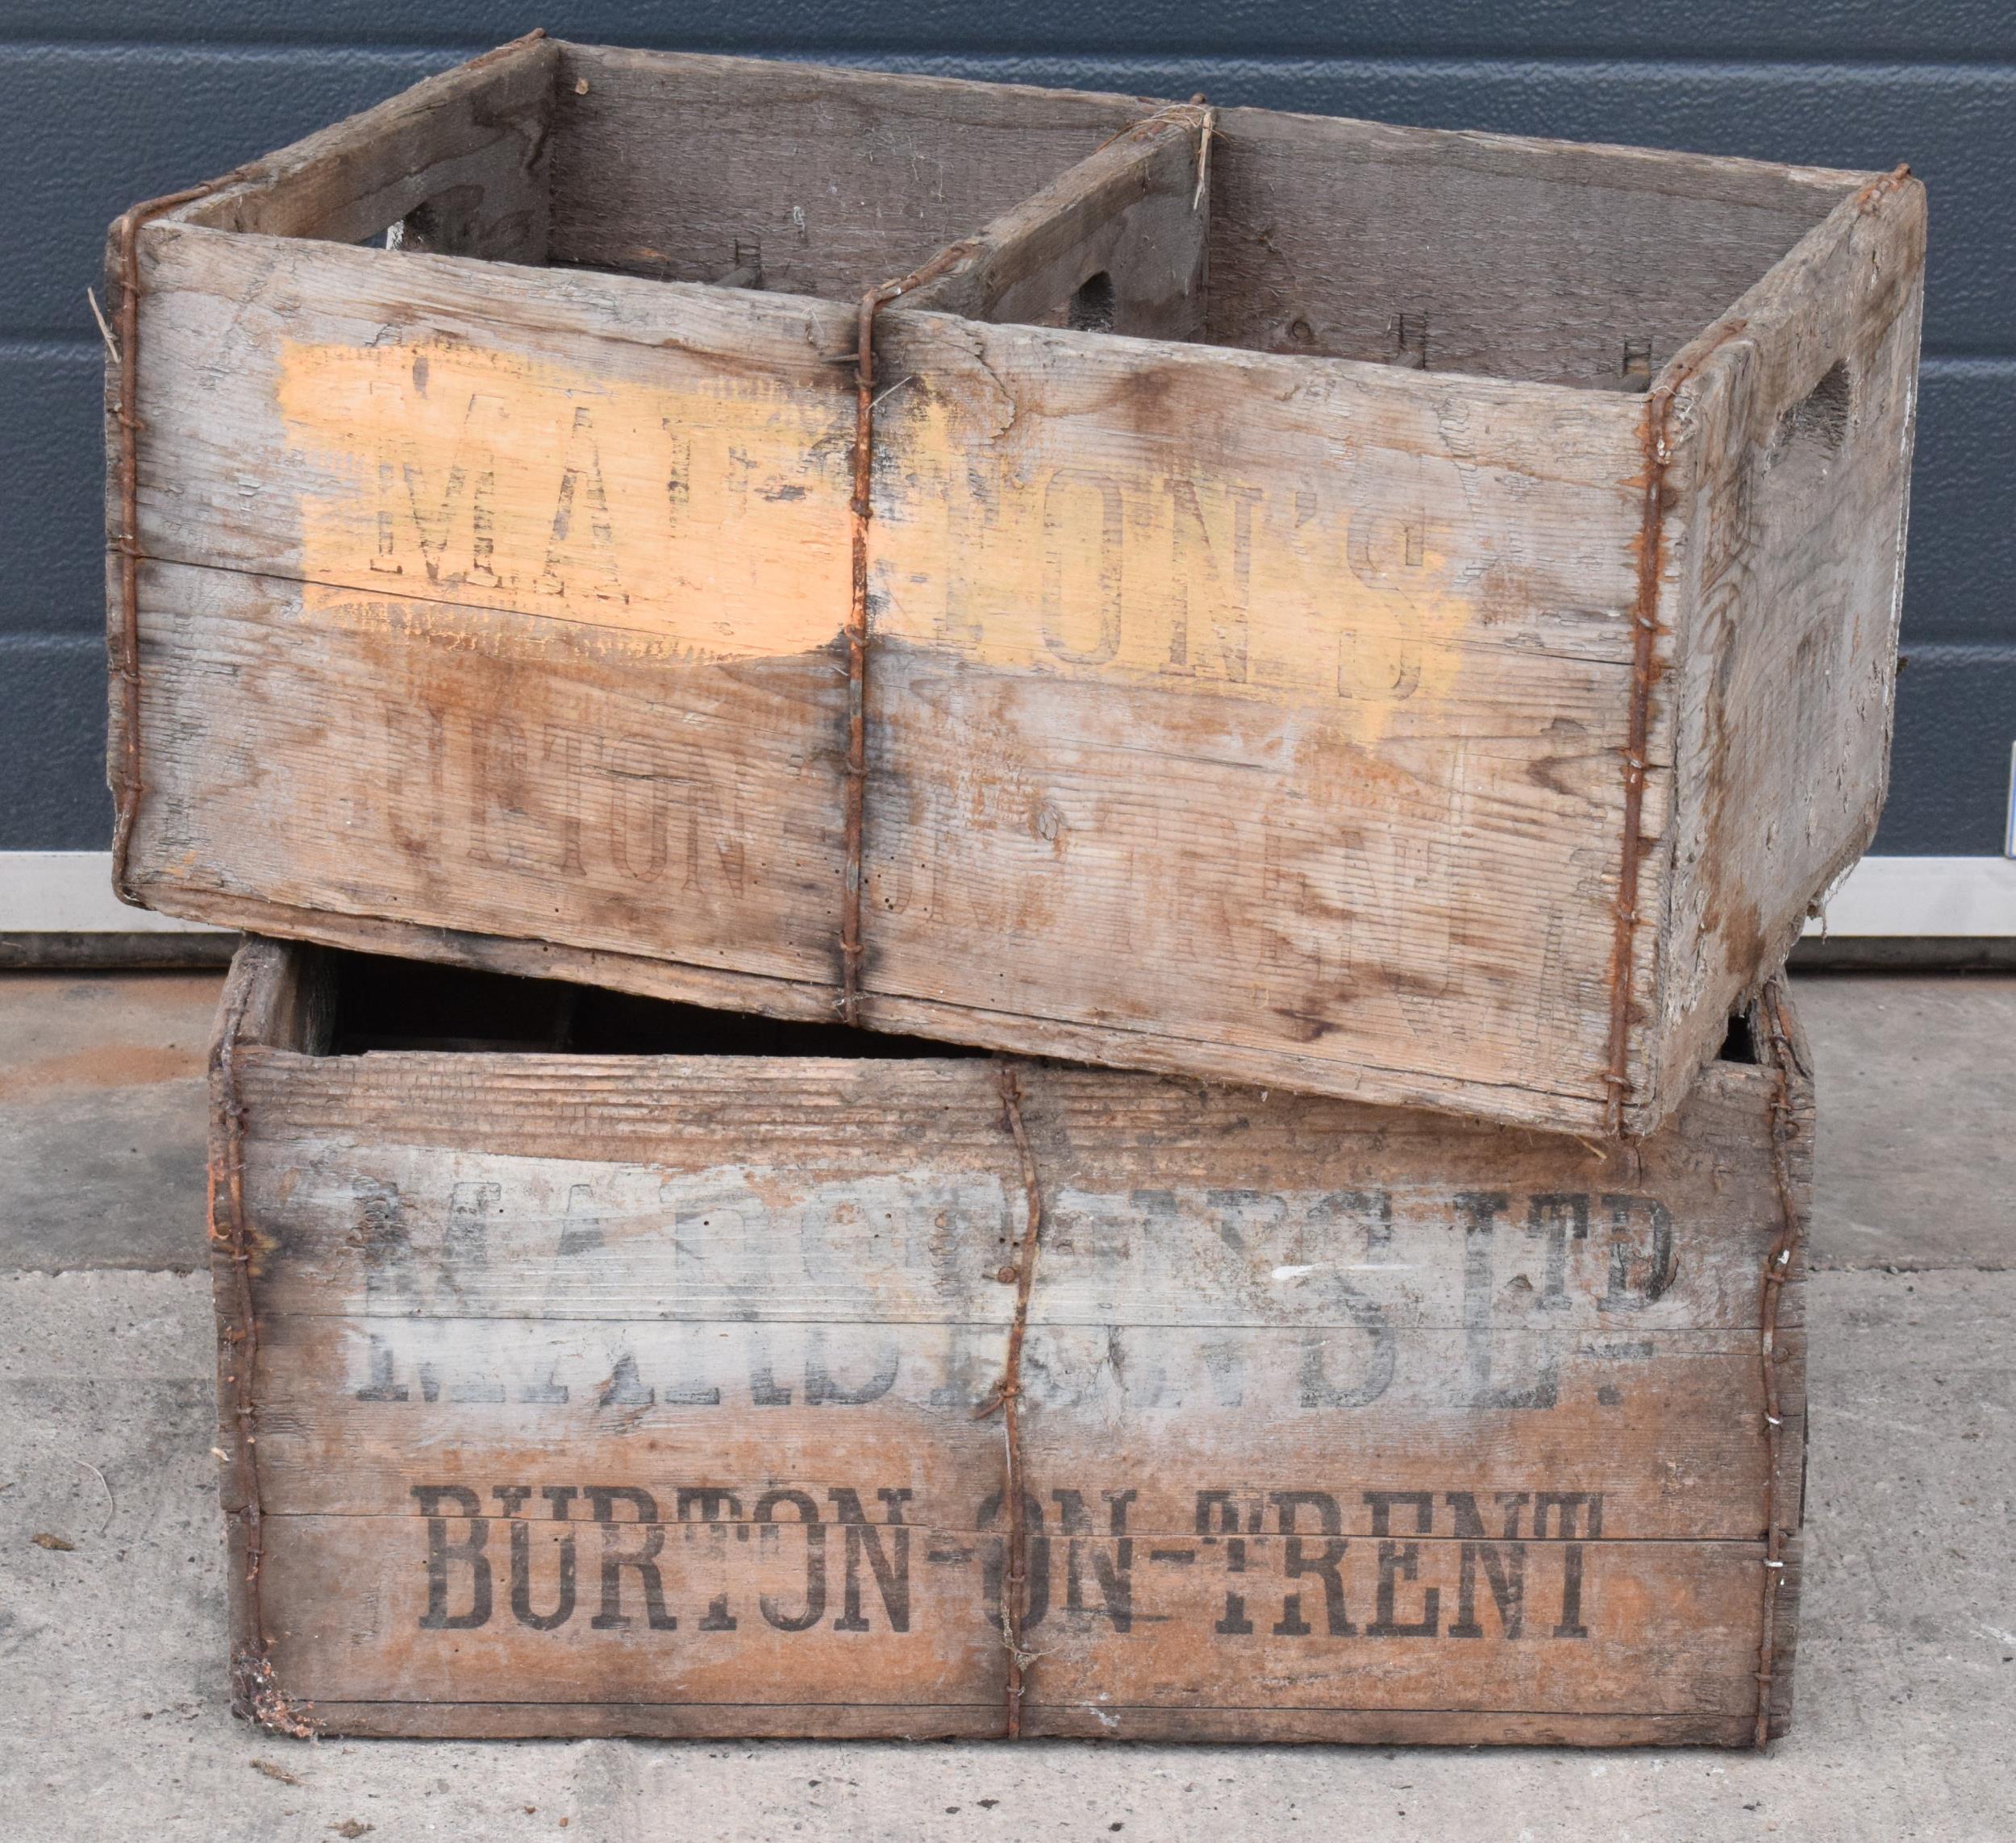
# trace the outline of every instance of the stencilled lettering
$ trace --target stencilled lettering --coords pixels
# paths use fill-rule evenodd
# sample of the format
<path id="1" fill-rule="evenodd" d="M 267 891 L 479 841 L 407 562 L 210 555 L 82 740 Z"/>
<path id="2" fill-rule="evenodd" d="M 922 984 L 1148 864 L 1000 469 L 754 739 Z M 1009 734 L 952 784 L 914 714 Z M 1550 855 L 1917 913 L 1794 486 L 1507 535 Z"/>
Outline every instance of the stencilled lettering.
<path id="1" fill-rule="evenodd" d="M 1129 1526 L 1138 1487 L 1057 1488 L 1023 1501 L 1024 1633 L 1090 1627 L 1138 1642 L 1173 1621 L 1196 1623 L 1216 1640 L 1314 1645 L 1331 1640 L 1542 1645 L 1588 1641 L 1603 1620 L 1588 1551 L 1602 1541 L 1601 1493 L 1203 1487 L 1195 1492 L 1194 1533 L 1139 1536 Z M 756 1488 L 524 1483 L 414 1485 L 425 1595 L 414 1621 L 421 1630 L 461 1633 L 505 1624 L 534 1633 L 679 1633 L 683 1645 L 755 1623 L 779 1634 L 923 1637 L 922 1608 L 958 1604 L 964 1595 L 917 1593 L 919 1568 L 965 1581 L 973 1614 L 998 1627 L 1006 1521 L 998 1491 L 973 1507 L 968 1540 L 912 1523 L 909 1487 L 793 1485 Z M 1345 1504 L 1356 1503 L 1364 1535 L 1347 1533 Z M 594 1558 L 583 1592 L 582 1543 Z"/>

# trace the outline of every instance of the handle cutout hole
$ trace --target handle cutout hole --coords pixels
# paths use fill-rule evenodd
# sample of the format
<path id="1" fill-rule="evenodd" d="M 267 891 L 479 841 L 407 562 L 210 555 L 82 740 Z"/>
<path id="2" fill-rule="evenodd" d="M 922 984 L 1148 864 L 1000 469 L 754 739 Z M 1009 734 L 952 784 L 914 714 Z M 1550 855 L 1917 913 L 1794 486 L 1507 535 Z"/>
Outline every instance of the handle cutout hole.
<path id="1" fill-rule="evenodd" d="M 1067 326 L 1073 331 L 1110 332 L 1114 324 L 1116 301 L 1114 285 L 1110 273 L 1102 271 L 1088 277 L 1073 293 L 1068 309 Z"/>
<path id="2" fill-rule="evenodd" d="M 1801 446 L 1811 447 L 1830 457 L 1839 451 L 1847 435 L 1853 406 L 1853 378 L 1845 360 L 1836 360 L 1806 398 L 1787 411 L 1781 421 L 1776 446 L 1781 449 Z"/>

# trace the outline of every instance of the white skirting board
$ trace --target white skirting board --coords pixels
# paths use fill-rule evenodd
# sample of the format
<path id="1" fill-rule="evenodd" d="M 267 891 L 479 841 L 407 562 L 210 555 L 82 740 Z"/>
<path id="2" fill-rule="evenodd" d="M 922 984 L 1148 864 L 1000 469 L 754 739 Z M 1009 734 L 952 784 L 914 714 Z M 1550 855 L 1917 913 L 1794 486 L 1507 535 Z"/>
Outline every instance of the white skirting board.
<path id="1" fill-rule="evenodd" d="M 106 851 L 0 851 L 0 934 L 193 934 L 228 932 L 122 904 L 113 892 L 110 853 Z"/>
<path id="2" fill-rule="evenodd" d="M 1808 924 L 1809 936 L 1897 938 L 2016 937 L 2016 859 L 1985 857 L 1872 857 L 1864 859 L 1826 900 L 1824 920 Z M 0 851 L 0 934 L 187 934 L 223 932 L 119 903 L 110 886 L 109 852 Z"/>
<path id="3" fill-rule="evenodd" d="M 1874 856 L 1864 859 L 1823 902 L 1822 918 L 1808 922 L 1807 937 L 1878 938 L 1982 938 L 2016 936 L 2016 859 L 2002 857 L 1935 857 Z"/>

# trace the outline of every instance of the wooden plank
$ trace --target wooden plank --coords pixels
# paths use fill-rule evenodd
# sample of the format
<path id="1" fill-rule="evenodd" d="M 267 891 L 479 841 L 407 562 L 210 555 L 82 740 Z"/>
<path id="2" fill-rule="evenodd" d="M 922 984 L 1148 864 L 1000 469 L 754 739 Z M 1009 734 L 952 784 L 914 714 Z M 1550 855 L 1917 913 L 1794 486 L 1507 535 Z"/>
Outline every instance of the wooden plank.
<path id="1" fill-rule="evenodd" d="M 448 1515 L 275 1519 L 264 1562 L 267 1591 L 289 1608 L 274 1637 L 275 1673 L 341 1703 L 518 1700 L 534 1685 L 544 1703 L 735 1702 L 792 1712 L 809 1733 L 823 1733 L 826 1708 L 877 1708 L 900 1733 L 906 1704 L 990 1704 L 1002 1674 L 1001 1637 L 980 1578 L 990 1569 L 985 1533 L 892 1525 L 881 1515 L 806 1525 L 789 1499 L 765 1508 L 765 1522 L 637 1522 L 635 1498 L 592 1484 L 558 1487 L 597 1512 L 594 1534 L 539 1509 L 517 1520 L 458 1516 L 453 1493 L 424 1500 Z M 1739 1716 L 1756 1699 L 1748 1651 L 1759 1551 L 1750 1544 L 1560 1541 L 1472 1543 L 1466 1595 L 1463 1543 L 1406 1535 L 1381 1539 L 1196 1536 L 1177 1546 L 1099 1535 L 1052 1538 L 1033 1563 L 1055 1598 L 1027 1632 L 1043 1648 L 1031 1673 L 1035 1708 L 1183 1711 L 1217 1738 L 1241 1738 L 1240 1710 L 1447 1709 L 1469 1713 Z M 1481 1550 L 1521 1591 L 1502 1625 Z"/>
<path id="2" fill-rule="evenodd" d="M 1680 438 L 1671 472 L 1681 527 L 1660 616 L 1683 635 L 1670 690 L 1678 774 L 1664 960 L 1648 999 L 1647 1094 L 1676 1092 L 1712 1047 L 1710 1017 L 1736 1004 L 1764 967 L 1780 963 L 1803 927 L 1809 904 L 1853 865 L 1873 836 L 1886 789 L 1918 373 L 1926 211 L 1924 189 L 1905 179 L 1880 183 L 1840 203 L 1775 272 L 1735 302 L 1674 413 Z"/>
<path id="3" fill-rule="evenodd" d="M 1208 156 L 1211 117 L 1200 107 L 1159 114 L 1123 135 L 979 234 L 972 252 L 947 273 L 901 298 L 906 310 L 952 314 L 976 319 L 1085 327 L 1123 335 L 1184 340 L 1200 336 L 1206 312 L 1205 260 L 1208 223 Z"/>
<path id="4" fill-rule="evenodd" d="M 457 1145 L 463 1132 L 343 1109 L 331 1088 L 315 1096 L 331 1113 L 314 1133 L 292 1131 L 248 1173 L 251 1204 L 285 1225 L 285 1264 L 268 1280 L 269 1308 L 290 1313 L 703 1322 L 733 1317 L 753 1288 L 780 1319 L 1006 1325 L 1013 1304 L 990 1280 L 990 1250 L 1018 1227 L 1019 1184 L 974 1080 L 931 1088 L 891 1072 L 886 1107 L 835 1105 L 843 1065 L 806 1061 L 798 1084 L 742 1082 L 748 1111 L 708 1107 L 721 1071 L 696 1057 L 685 1080 L 643 1077 L 627 1085 L 632 1133 L 598 1121 L 564 1156 L 525 1157 L 490 1149 L 514 1133 L 510 1105 L 488 1083 L 455 1089 L 402 1080 L 399 1099 L 420 1116 L 457 1105 L 489 1108 L 484 1147 Z M 1081 1114 L 1048 1134 L 1047 1258 L 1037 1294 L 1045 1321 L 1085 1326 L 1127 1320 L 1173 1326 L 1349 1326 L 1367 1307 L 1394 1329 L 1459 1330 L 1490 1300 L 1498 1323 L 1588 1337 L 1626 1322 L 1640 1333 L 1755 1329 L 1756 1277 L 1770 1244 L 1775 1195 L 1767 1171 L 1650 1170 L 1619 1180 L 1563 1160 L 1529 1188 L 1503 1158 L 1468 1182 L 1445 1164 L 1430 1180 L 1388 1150 L 1386 1169 L 1367 1181 L 1363 1122 L 1332 1158 L 1287 1170 L 1266 1132 L 1224 1120 L 1249 1168 L 1227 1182 L 1222 1151 L 1201 1182 L 1182 1171 L 1210 1145 L 1196 1127 L 1172 1130 L 1170 1158 L 1121 1151 Z M 362 1223 L 396 1209 L 400 1260 L 411 1272 L 389 1292 L 355 1259 Z M 311 1078 L 261 1067 L 243 1074 L 246 1092 L 264 1097 L 277 1078 L 312 1092 Z M 780 1157 L 818 1167 L 781 1196 L 768 1176 Z M 452 1252 L 467 1234 L 481 1234 L 487 1260 L 463 1271 Z M 795 1107 L 806 1116 L 799 1133 L 742 1130 L 745 1119 L 789 1120 Z M 677 1139 L 650 1132 L 654 1105 L 682 1120 Z M 576 1091 L 602 1106 L 610 1077 L 579 1078 Z M 931 1156 L 920 1163 L 913 1139 L 917 1119 L 932 1122 Z M 476 1225 L 457 1216 L 456 1198 L 489 1199 Z M 547 1079 L 573 1083 L 579 1066 L 556 1062 Z"/>
<path id="5" fill-rule="evenodd" d="M 346 958 L 263 948 L 241 966 L 227 1109 L 246 1125 L 242 1200 L 257 1300 L 253 1378 L 261 1545 L 256 1616 L 241 1581 L 241 1632 L 264 1629 L 285 1705 L 360 1733 L 998 1733 L 1002 1432 L 988 1413 L 1017 1296 L 998 1275 L 1019 1231 L 1020 1174 L 993 1066 L 977 1060 L 314 1051 L 319 1027 L 260 993 L 285 981 L 340 1016 L 344 981 L 369 976 Z M 1810 1138 L 1808 1088 L 1791 1071 L 1718 1063 L 1678 1119 L 1643 1146 L 1610 1148 L 1317 1099 L 1031 1066 L 1022 1104 L 1044 1204 L 1018 1405 L 1031 1574 L 1029 1730 L 1190 1738 L 1736 1739 L 1756 1708 L 1765 1464 L 1757 1280 L 1785 1224 L 1772 1124 Z M 1780 1521 L 1796 1529 L 1805 1408 L 1797 1260 L 1782 1321 Z M 1777 1670 L 1788 1673 L 1792 1607 L 1781 1596 Z M 1808 1180 L 1797 1145 L 1785 1173 L 1797 1204 Z"/>
<path id="6" fill-rule="evenodd" d="M 494 1187 L 483 1234 L 497 1259 L 453 1288 L 427 1286 L 428 1312 L 455 1316 L 717 1316 L 757 1284 L 785 1317 L 823 1319 L 886 1296 L 856 1275 L 890 1267 L 924 1322 L 962 1317 L 1006 1322 L 989 1259 L 948 1265 L 936 1238 L 1010 1234 L 1019 1174 L 1002 1133 L 994 1068 L 982 1061 L 652 1056 L 289 1055 L 251 1045 L 236 1059 L 240 1088 L 269 1138 L 248 1175 L 252 1205 L 285 1222 L 285 1267 L 267 1279 L 279 1310 L 367 1312 L 355 1262 L 358 1204 L 349 1178 L 399 1200 L 402 1241 L 424 1268 L 450 1246 L 448 1203 L 457 1184 Z M 1774 1078 L 1754 1066 L 1714 1064 L 1673 1130 L 1607 1154 L 1558 1137 L 1461 1128 L 1422 1113 L 1050 1067 L 1027 1071 L 1029 1131 L 1047 1173 L 1045 1295 L 1069 1321 L 1110 1319 L 1126 1294 L 1158 1323 L 1337 1322 L 1329 1288 L 1335 1261 L 1348 1260 L 1351 1285 L 1402 1325 L 1460 1326 L 1481 1279 L 1463 1238 L 1490 1242 L 1497 1311 L 1520 1323 L 1594 1329 L 1621 1314 L 1654 1329 L 1754 1328 L 1756 1275 L 1777 1230 L 1778 1195 L 1764 1140 Z M 585 1273 L 559 1258 L 569 1210 L 592 1215 L 606 1261 Z M 932 1236 L 892 1242 L 880 1224 L 927 1218 Z M 769 1191 L 764 1173 L 782 1164 L 806 1175 L 782 1196 Z M 1227 1177 L 1228 1142 L 1246 1166 L 1243 1182 Z M 803 1251 L 781 1269 L 769 1255 L 779 1244 Z M 1433 1261 L 1393 1254 L 1399 1235 Z M 1798 1323 L 1795 1285 L 1783 1321 Z"/>
<path id="7" fill-rule="evenodd" d="M 1359 1491 L 1469 1492 L 1481 1504 L 1535 1490 L 1601 1499 L 1605 1529 L 1620 1538 L 1743 1540 L 1758 1533 L 1764 1467 L 1756 1333 L 1584 1333 L 1399 1330 L 1366 1308 L 1364 1324 L 1322 1330 L 1241 1326 L 1213 1332 L 1141 1324 L 1063 1326 L 1031 1316 L 1023 1437 L 1030 1496 L 1053 1508 L 1059 1493 L 1133 1492 L 1129 1527 L 1146 1536 L 1188 1531 L 1204 1491 L 1258 1510 L 1282 1491 L 1314 1491 L 1347 1509 L 1336 1533 L 1365 1533 Z M 265 1318 L 260 1329 L 261 1493 L 267 1515 L 364 1514 L 406 1506 L 413 1486 L 582 1475 L 624 1479 L 660 1494 L 718 1486 L 745 1502 L 764 1488 L 810 1489 L 862 1479 L 906 1493 L 918 1521 L 952 1529 L 1001 1487 L 1001 1431 L 978 1420 L 1002 1367 L 1006 1328 L 860 1321 L 580 1322 L 548 1317 L 489 1321 Z M 1135 1454 L 1116 1461 L 1110 1442 L 1125 1427 Z"/>
<path id="8" fill-rule="evenodd" d="M 1024 1733 L 1034 1737 L 1209 1744 L 1230 1739 L 1275 1744 L 1314 1743 L 1385 1746 L 1630 1747 L 1748 1745 L 1748 1719 L 1716 1716 L 1473 1714 L 1454 1711 L 1218 1710 L 1064 1708 L 1044 1705 L 1031 1712 Z M 665 1739 L 785 1738 L 814 1733 L 825 1739 L 939 1739 L 992 1737 L 998 1733 L 998 1710 L 984 1706 L 821 1707 L 814 1714 L 736 1704 L 646 1704 L 581 1705 L 330 1701 L 317 1705 L 331 1732 L 349 1735 L 489 1739 L 619 1736 Z M 1227 1732 L 1235 1712 L 1237 1733 Z"/>
<path id="9" fill-rule="evenodd" d="M 1234 109 L 1222 110 L 1215 152 L 1209 339 L 1247 348 L 1627 391 L 1637 390 L 1867 176 L 1693 156 Z"/>
<path id="10" fill-rule="evenodd" d="M 773 1017 L 822 1023 L 833 1021 L 835 1009 L 831 984 L 756 980 L 748 974 L 690 967 L 637 955 L 569 949 L 537 940 L 519 940 L 273 903 L 255 896 L 161 885 L 149 886 L 148 900 L 194 918 L 229 913 L 239 918 L 230 926 L 295 941 L 529 978 L 567 980 L 702 1005 L 746 1008 Z"/>
<path id="11" fill-rule="evenodd" d="M 939 250 L 1010 210 L 1156 106 L 1144 100 L 782 63 L 568 45 L 554 112 L 552 260 L 674 281 L 706 281 L 731 265 L 737 248 L 758 250 L 768 289 L 854 302 L 873 284 L 911 272 Z"/>
<path id="12" fill-rule="evenodd" d="M 258 1305 L 252 1246 L 240 1232 L 244 1219 L 237 1206 L 233 1175 L 240 1175 L 244 1117 L 235 1098 L 235 1059 L 246 1044 L 261 1040 L 294 1048 L 307 1040 L 308 995 L 319 982 L 313 955 L 275 943 L 255 941 L 242 945 L 227 975 L 207 1066 L 210 1105 L 206 1143 L 206 1226 L 215 1317 L 219 1506 L 225 1521 L 228 1587 L 228 1651 L 235 1710 L 248 1706 L 241 1660 L 262 1655 L 264 1644 L 251 1562 L 260 1527 L 261 1484 L 256 1446 L 256 1397 L 249 1361 L 257 1346 Z"/>
<path id="13" fill-rule="evenodd" d="M 549 40 L 531 37 L 443 73 L 259 162 L 243 180 L 174 213 L 177 221 L 234 231 L 356 243 L 418 214 L 414 239 L 444 253 L 534 264 L 546 260 L 548 210 L 545 160 L 560 48 Z"/>

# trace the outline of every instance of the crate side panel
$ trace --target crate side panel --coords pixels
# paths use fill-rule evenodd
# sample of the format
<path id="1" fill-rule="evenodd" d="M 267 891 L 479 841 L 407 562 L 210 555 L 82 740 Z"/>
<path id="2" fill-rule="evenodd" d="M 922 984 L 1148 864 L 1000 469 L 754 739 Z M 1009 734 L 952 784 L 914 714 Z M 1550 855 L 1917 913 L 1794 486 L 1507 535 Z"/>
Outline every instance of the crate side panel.
<path id="1" fill-rule="evenodd" d="M 693 660 L 800 653 L 831 640 L 843 621 L 848 593 L 852 383 L 829 359 L 852 350 L 852 315 L 818 303 L 732 289 L 701 290 L 427 256 L 164 226 L 144 235 L 140 538 L 149 558 L 259 572 L 347 591 L 434 600 L 653 638 Z"/>
<path id="2" fill-rule="evenodd" d="M 1318 353 L 1427 368 L 1641 391 L 1653 372 L 1768 271 L 1851 185 L 1851 176 L 1655 152 L 1426 131 L 1237 108 L 1222 112 L 1214 172 L 1210 339 L 1269 352 Z"/>
<path id="3" fill-rule="evenodd" d="M 1035 193 L 1156 105 L 1138 99 L 835 69 L 789 63 L 569 46 L 557 98 L 553 157 L 553 260 L 676 281 L 712 281 L 753 251 L 768 289 L 854 302 L 868 286 L 908 272 L 945 244 L 969 235 Z"/>
<path id="4" fill-rule="evenodd" d="M 1916 392 L 1925 224 L 1923 189 L 1909 180 L 1876 185 L 1842 207 L 1731 314 L 1731 328 L 1676 404 L 1686 554 L 1660 612 L 1675 632 L 1680 659 L 1669 696 L 1676 733 L 1674 867 L 1663 931 L 1661 983 L 1645 1008 L 1654 1067 L 1636 1116 L 1647 1127 L 1714 1046 L 1722 1018 L 1782 962 L 1813 903 L 1872 838 L 1886 789 Z"/>
<path id="5" fill-rule="evenodd" d="M 264 1588 L 282 1687 L 364 1731 L 631 1732 L 933 1733 L 999 1709 L 999 1423 L 973 1416 L 999 1362 L 1012 1293 L 991 1275 L 1014 1228 L 1017 1163 L 985 1065 L 393 1055 L 331 1059 L 256 1050 L 240 1073 L 253 1136 L 248 1184 L 261 1239 L 260 1452 L 268 1535 Z M 1532 1739 L 1560 1720 L 1589 1741 L 1660 1731 L 1720 1740 L 1754 1702 L 1760 1471 L 1754 1275 L 1777 1226 L 1766 1138 L 1772 1086 L 1758 1071 L 1723 1066 L 1642 1156 L 1326 1102 L 1066 1070 L 1030 1070 L 1026 1113 L 1050 1204 L 1024 1373 L 1035 1591 L 1032 1730 L 1121 1711 L 1126 1732 L 1199 1739 L 1368 1735 L 1433 1711 L 1456 1739 Z"/>
<path id="6" fill-rule="evenodd" d="M 146 784 L 133 866 L 150 899 L 173 906 L 179 890 L 539 939 L 558 934 L 587 951 L 627 949 L 774 979 L 833 978 L 845 681 L 832 649 L 846 605 L 848 400 L 823 349 L 844 339 L 840 318 L 812 306 L 312 244 L 182 228 L 150 234 L 140 534 L 149 555 L 211 568 L 149 568 L 141 624 Z"/>
<path id="7" fill-rule="evenodd" d="M 1272 1055 L 1296 1086 L 1405 1100 L 1407 1077 L 1470 1083 L 1481 1111 L 1583 1125 L 1600 1099 L 1629 677 L 1635 460 L 1631 406 L 1464 379 L 1439 388 L 1397 374 L 1018 327 L 978 328 L 913 315 L 890 330 L 891 365 L 923 380 L 888 419 L 877 483 L 866 988 L 879 1000 L 928 1001 L 1138 1036 L 1141 1054 L 1211 1065 L 1221 1050 Z"/>

